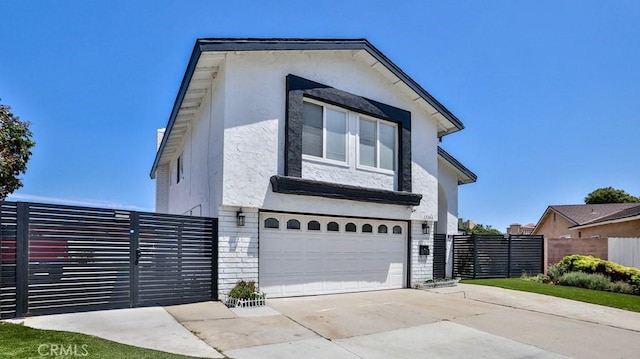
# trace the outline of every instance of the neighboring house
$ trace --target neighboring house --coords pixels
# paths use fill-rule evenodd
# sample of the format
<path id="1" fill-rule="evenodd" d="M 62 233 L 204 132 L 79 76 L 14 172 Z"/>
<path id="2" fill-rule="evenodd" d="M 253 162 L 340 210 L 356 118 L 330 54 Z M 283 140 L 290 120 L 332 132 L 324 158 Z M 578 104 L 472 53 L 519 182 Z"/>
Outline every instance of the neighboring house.
<path id="1" fill-rule="evenodd" d="M 468 219 L 460 218 L 458 220 L 458 228 L 459 230 L 463 230 L 465 231 L 473 229 L 476 225 L 477 224 L 473 221 Z"/>
<path id="2" fill-rule="evenodd" d="M 269 297 L 297 296 L 408 287 L 432 277 L 432 255 L 419 254 L 420 244 L 432 247 L 434 227 L 441 234 L 457 234 L 458 185 L 477 181 L 475 175 L 438 145 L 443 137 L 463 129 L 461 121 L 366 40 L 286 39 L 201 39 L 196 42 L 151 171 L 151 177 L 156 179 L 156 206 L 158 212 L 197 214 L 218 218 L 218 259 L 219 295 L 223 299 L 238 280 L 256 280 Z"/>
<path id="3" fill-rule="evenodd" d="M 640 203 L 613 203 L 607 204 L 561 205 L 548 207 L 536 225 L 533 234 L 540 234 L 548 238 L 597 238 L 620 237 L 640 237 Z"/>
<path id="4" fill-rule="evenodd" d="M 522 225 L 518 223 L 512 223 L 507 229 L 506 233 L 509 235 L 532 235 L 536 225 L 534 223 L 530 223 L 525 225 Z"/>

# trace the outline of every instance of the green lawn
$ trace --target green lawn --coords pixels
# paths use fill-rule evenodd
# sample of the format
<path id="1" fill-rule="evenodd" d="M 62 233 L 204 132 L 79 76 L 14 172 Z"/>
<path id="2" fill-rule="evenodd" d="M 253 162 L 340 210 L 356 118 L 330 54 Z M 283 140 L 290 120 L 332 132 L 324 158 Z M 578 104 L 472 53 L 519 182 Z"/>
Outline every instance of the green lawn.
<path id="1" fill-rule="evenodd" d="M 498 287 L 553 296 L 590 303 L 602 305 L 631 311 L 640 312 L 640 296 L 600 291 L 579 288 L 533 282 L 517 278 L 511 278 L 507 279 L 488 279 L 462 280 L 461 283 L 482 285 Z"/>
<path id="2" fill-rule="evenodd" d="M 0 358 L 104 358 L 108 358 L 165 359 L 192 358 L 190 357 L 130 346 L 91 336 L 75 333 L 35 329 L 20 325 L 8 323 L 0 323 Z"/>

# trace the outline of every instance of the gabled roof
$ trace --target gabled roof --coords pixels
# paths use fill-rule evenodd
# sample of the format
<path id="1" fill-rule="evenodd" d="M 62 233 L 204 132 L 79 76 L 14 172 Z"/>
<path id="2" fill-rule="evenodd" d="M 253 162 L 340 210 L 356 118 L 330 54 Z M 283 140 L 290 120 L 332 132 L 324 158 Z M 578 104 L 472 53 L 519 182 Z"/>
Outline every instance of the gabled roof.
<path id="1" fill-rule="evenodd" d="M 589 227 L 597 225 L 601 225 L 611 223 L 624 222 L 632 220 L 640 220 L 640 203 L 631 203 L 629 207 L 611 214 L 574 227 L 575 229 Z"/>
<path id="2" fill-rule="evenodd" d="M 416 82 L 404 72 L 381 52 L 365 39 L 319 39 L 297 38 L 205 38 L 197 40 L 190 59 L 167 124 L 165 133 L 156 155 L 150 174 L 154 179 L 157 167 L 160 163 L 178 118 L 182 118 L 182 122 L 187 121 L 190 115 L 195 112 L 194 104 L 200 105 L 202 99 L 197 96 L 204 90 L 194 87 L 192 81 L 194 77 L 203 84 L 217 73 L 216 59 L 210 58 L 200 61 L 202 53 L 214 53 L 223 54 L 227 52 L 254 51 L 310 51 L 319 50 L 342 51 L 351 51 L 354 58 L 361 58 L 372 68 L 382 73 L 391 80 L 393 86 L 404 89 L 414 96 L 413 100 L 426 106 L 431 114 L 438 122 L 438 137 L 462 130 L 464 126 L 460 120 Z M 186 125 L 180 122 L 179 132 L 183 132 Z M 183 106 L 184 97 L 188 98 L 191 103 Z"/>
<path id="3" fill-rule="evenodd" d="M 625 219 L 630 219 L 640 215 L 640 203 L 611 203 L 607 204 L 593 204 L 571 205 L 559 205 L 549 206 L 536 226 L 536 230 L 548 213 L 552 211 L 557 213 L 575 225 L 569 228 L 575 229 L 598 224 L 603 224 L 606 222 L 617 221 Z"/>
<path id="4" fill-rule="evenodd" d="M 458 175 L 458 185 L 473 183 L 477 181 L 477 175 L 463 165 L 456 159 L 451 155 L 440 147 L 438 147 L 438 155 L 455 169 Z"/>

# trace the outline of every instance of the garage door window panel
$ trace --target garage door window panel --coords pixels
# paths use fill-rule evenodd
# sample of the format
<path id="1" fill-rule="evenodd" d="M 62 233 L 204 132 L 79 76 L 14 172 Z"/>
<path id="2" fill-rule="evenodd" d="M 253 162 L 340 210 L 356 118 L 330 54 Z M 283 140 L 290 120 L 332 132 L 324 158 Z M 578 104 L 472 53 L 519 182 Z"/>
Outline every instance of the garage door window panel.
<path id="1" fill-rule="evenodd" d="M 279 229 L 279 221 L 275 218 L 270 217 L 270 218 L 265 219 L 264 223 L 264 227 L 266 228 L 273 229 Z"/>
<path id="2" fill-rule="evenodd" d="M 327 231 L 334 232 L 338 232 L 339 230 L 339 224 L 336 222 L 329 222 L 327 225 Z"/>
<path id="3" fill-rule="evenodd" d="M 299 221 L 295 219 L 291 219 L 287 221 L 287 229 L 300 230 L 301 226 L 300 225 L 300 221 Z"/>
<path id="4" fill-rule="evenodd" d="M 345 226 L 345 231 L 348 232 L 357 232 L 357 226 L 353 223 L 347 223 Z"/>
<path id="5" fill-rule="evenodd" d="M 373 227 L 369 224 L 364 224 L 362 227 L 362 233 L 372 233 L 373 231 Z"/>
<path id="6" fill-rule="evenodd" d="M 309 221 L 307 225 L 307 229 L 310 230 L 315 231 L 319 231 L 321 226 L 320 227 L 320 223 L 318 221 L 312 220 L 314 221 Z"/>

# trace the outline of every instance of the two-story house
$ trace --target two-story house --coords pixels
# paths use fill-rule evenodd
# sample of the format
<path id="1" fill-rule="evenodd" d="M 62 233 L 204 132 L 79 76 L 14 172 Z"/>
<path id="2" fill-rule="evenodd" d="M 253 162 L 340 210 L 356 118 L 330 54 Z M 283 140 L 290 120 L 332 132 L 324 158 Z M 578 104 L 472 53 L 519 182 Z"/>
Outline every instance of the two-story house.
<path id="1" fill-rule="evenodd" d="M 477 176 L 438 146 L 442 138 L 464 128 L 460 120 L 365 39 L 201 39 L 196 42 L 167 125 L 159 135 L 161 139 L 150 176 L 156 179 L 157 212 L 200 215 L 218 218 L 218 294 L 223 298 L 238 280 L 256 280 L 269 297 L 291 296 L 402 288 L 432 278 L 432 247 L 434 233 L 457 234 L 458 185 L 475 181 Z"/>

